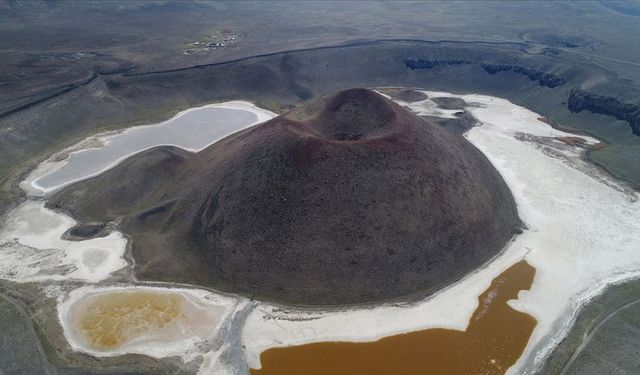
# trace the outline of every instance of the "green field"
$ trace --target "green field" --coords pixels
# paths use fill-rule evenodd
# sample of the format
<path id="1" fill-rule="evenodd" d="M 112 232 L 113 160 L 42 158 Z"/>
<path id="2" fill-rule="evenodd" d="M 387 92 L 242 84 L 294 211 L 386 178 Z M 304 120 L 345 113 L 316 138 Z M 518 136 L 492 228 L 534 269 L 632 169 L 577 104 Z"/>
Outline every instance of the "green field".
<path id="1" fill-rule="evenodd" d="M 640 299 L 640 281 L 635 280 L 627 283 L 609 287 L 604 294 L 597 297 L 581 310 L 572 329 L 569 334 L 554 351 L 542 370 L 541 374 L 560 374 L 563 370 L 567 374 L 636 374 L 640 369 L 640 359 L 638 345 L 640 338 L 640 303 L 634 303 Z M 580 345 L 589 336 L 587 343 L 569 366 L 569 361 Z"/>

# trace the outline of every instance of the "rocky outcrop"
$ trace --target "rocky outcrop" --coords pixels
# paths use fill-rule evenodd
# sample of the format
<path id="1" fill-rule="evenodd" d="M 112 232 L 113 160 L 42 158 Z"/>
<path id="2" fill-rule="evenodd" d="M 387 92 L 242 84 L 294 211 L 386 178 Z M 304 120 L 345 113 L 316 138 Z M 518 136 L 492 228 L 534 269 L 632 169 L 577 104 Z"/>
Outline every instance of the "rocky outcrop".
<path id="1" fill-rule="evenodd" d="M 440 66 L 457 66 L 469 64 L 472 64 L 472 62 L 463 60 L 444 60 L 436 59 L 432 60 L 424 59 L 412 58 L 404 61 L 405 65 L 409 68 L 413 70 L 418 69 L 431 69 Z"/>
<path id="2" fill-rule="evenodd" d="M 492 75 L 502 72 L 512 72 L 527 77 L 532 81 L 536 81 L 542 86 L 550 88 L 554 88 L 562 85 L 566 83 L 566 79 L 557 75 L 530 68 L 516 65 L 502 64 L 480 63 L 480 66 L 488 73 Z M 437 67 L 446 66 L 451 66 L 474 65 L 479 63 L 465 60 L 453 60 L 427 59 L 411 58 L 404 61 L 406 67 L 412 70 L 421 69 L 429 70 Z"/>
<path id="3" fill-rule="evenodd" d="M 547 73 L 537 70 L 515 65 L 501 64 L 494 64 L 482 63 L 481 66 L 486 72 L 492 75 L 502 72 L 513 72 L 527 77 L 532 81 L 537 81 L 542 86 L 552 88 L 560 86 L 566 83 L 566 79 L 551 73 Z"/>
<path id="4" fill-rule="evenodd" d="M 628 123 L 632 130 L 633 134 L 640 137 L 640 106 L 633 104 L 620 102 L 617 98 L 591 93 L 580 89 L 573 89 L 570 93 L 567 106 L 570 111 L 576 113 L 580 112 L 584 110 L 594 113 L 607 115 Z"/>

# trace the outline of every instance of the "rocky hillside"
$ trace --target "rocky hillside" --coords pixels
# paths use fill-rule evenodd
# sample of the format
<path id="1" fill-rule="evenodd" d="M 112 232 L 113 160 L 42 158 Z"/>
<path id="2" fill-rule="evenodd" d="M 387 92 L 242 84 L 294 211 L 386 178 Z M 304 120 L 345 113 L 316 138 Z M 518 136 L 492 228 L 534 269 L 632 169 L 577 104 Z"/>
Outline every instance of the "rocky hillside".
<path id="1" fill-rule="evenodd" d="M 469 272 L 500 251 L 519 224 L 512 197 L 501 177 L 484 156 L 462 137 L 419 118 L 371 90 L 353 89 L 314 100 L 263 124 L 232 135 L 195 155 L 168 146 L 141 153 L 102 175 L 61 190 L 50 204 L 70 211 L 84 221 L 107 222 L 122 218 L 121 229 L 130 235 L 139 278 L 201 284 L 266 299 L 305 304 L 343 304 L 394 298 L 414 293 L 431 293 Z"/>

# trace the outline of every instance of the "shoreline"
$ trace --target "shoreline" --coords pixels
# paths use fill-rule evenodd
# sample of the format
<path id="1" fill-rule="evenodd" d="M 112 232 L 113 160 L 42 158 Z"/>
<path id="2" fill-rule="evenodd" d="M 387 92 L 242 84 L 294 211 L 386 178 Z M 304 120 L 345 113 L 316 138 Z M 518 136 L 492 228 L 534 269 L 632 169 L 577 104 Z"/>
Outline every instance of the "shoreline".
<path id="1" fill-rule="evenodd" d="M 274 346 L 286 346 L 312 342 L 334 341 L 338 340 L 343 341 L 358 342 L 372 340 L 389 335 L 410 331 L 411 329 L 393 329 L 389 328 L 382 330 L 386 332 L 379 332 L 369 335 L 363 338 L 361 334 L 353 335 L 349 333 L 343 332 L 339 334 L 336 329 L 327 328 L 327 332 L 315 330 L 310 337 L 294 339 L 290 337 L 289 339 L 284 339 L 285 336 L 277 335 L 279 344 Z M 499 256 L 484 267 L 477 269 L 474 273 L 467 275 L 462 279 L 457 282 L 446 287 L 425 300 L 405 306 L 409 309 L 413 308 L 421 302 L 427 304 L 431 301 L 436 299 L 445 294 L 451 293 L 451 290 L 459 289 L 461 285 L 470 284 L 469 280 L 474 278 L 479 274 L 485 274 L 487 279 L 491 275 L 486 275 L 488 269 L 495 268 L 497 264 L 506 262 L 507 258 L 512 257 L 516 258 L 521 257 L 528 260 L 531 257 L 533 257 L 531 249 L 527 250 L 527 246 L 521 242 L 527 242 L 526 240 L 516 238 L 514 242 L 520 242 L 523 249 L 519 252 L 514 253 L 508 250 Z M 260 344 L 252 344 L 248 357 L 250 367 L 256 367 L 256 363 L 258 359 L 257 355 L 269 347 L 274 347 L 266 343 Z M 309 314 L 308 318 L 316 321 L 324 319 L 327 321 L 321 324 L 314 324 L 319 328 L 322 326 L 330 326 L 335 325 L 339 326 L 338 321 L 338 317 L 332 317 L 328 318 L 319 311 L 315 310 L 313 314 Z M 292 313 L 288 314 L 284 311 L 275 308 L 276 306 L 269 306 L 261 303 L 261 306 L 272 307 L 277 314 L 270 318 L 279 320 L 281 324 L 288 324 L 288 322 L 296 319 L 296 314 Z M 518 369 L 522 367 L 525 362 L 530 362 L 526 359 L 533 360 L 536 364 L 540 359 L 534 359 L 529 356 L 530 348 L 529 348 L 510 371 L 510 373 L 517 373 Z M 549 319 L 535 311 L 521 307 L 524 303 L 515 303 L 516 309 L 530 314 L 540 321 L 549 322 Z M 443 324 L 434 323 L 427 324 L 413 323 L 413 329 L 433 327 L 451 328 L 452 323 L 450 321 Z M 525 215 L 522 219 L 530 228 L 520 237 L 531 237 L 532 232 L 534 234 L 540 229 L 535 226 L 531 226 L 530 218 Z M 358 314 L 353 310 L 348 310 L 341 313 L 354 316 L 348 320 L 358 321 L 365 318 L 362 314 Z M 498 102 L 502 101 L 507 103 L 511 106 L 515 106 L 525 113 L 537 114 L 530 111 L 505 100 L 498 98 L 492 99 Z M 540 341 L 548 343 L 547 339 L 541 337 L 539 332 L 537 337 L 532 337 L 531 345 Z M 544 265 L 539 266 L 536 264 L 532 264 L 544 275 L 547 270 Z M 254 337 L 245 337 L 244 340 L 247 345 L 253 340 L 258 338 Z M 571 170 L 580 175 L 585 175 L 585 172 L 571 168 Z M 548 132 L 550 138 L 557 136 L 553 130 Z M 463 98 L 468 101 L 474 101 L 465 98 L 473 98 L 474 95 L 468 95 Z M 599 281 L 606 283 L 613 281 L 606 278 Z M 598 140 L 594 138 L 589 142 L 597 144 Z M 295 330 L 294 323 L 291 328 L 287 328 L 286 331 Z M 538 129 L 541 134 L 545 134 L 544 128 Z M 596 181 L 598 188 L 602 188 L 600 181 Z M 260 322 L 254 322 L 258 325 L 252 328 L 258 329 Z M 534 282 L 533 289 L 536 289 L 538 283 Z M 371 311 L 372 316 L 381 314 Z M 561 332 L 560 336 L 564 337 L 567 332 Z M 552 159 L 554 164 L 559 163 L 558 160 Z M 481 97 L 488 98 L 490 97 L 475 95 L 475 97 Z M 519 198 L 514 193 L 514 196 L 518 202 Z M 510 188 L 514 191 L 513 185 L 509 184 Z M 518 208 L 523 207 L 519 203 Z M 315 326 L 311 322 L 309 326 Z M 523 293 L 524 294 L 531 294 L 531 292 Z M 326 315 L 337 315 L 335 314 L 323 314 Z M 619 182 L 614 179 L 614 183 Z M 372 310 L 376 308 L 371 308 L 367 310 Z M 542 329 L 537 329 L 540 333 Z M 530 367 L 527 371 L 532 371 Z M 637 273 L 634 270 L 632 274 Z M 589 175 L 585 176 L 590 179 Z M 267 314 L 266 310 L 263 314 Z M 279 318 L 278 314 L 282 315 Z M 541 151 L 534 151 L 538 153 Z M 492 162 L 495 166 L 494 160 Z M 333 321 L 336 323 L 329 323 Z M 282 334 L 285 334 L 283 330 Z"/>
<path id="2" fill-rule="evenodd" d="M 137 354 L 146 355 L 157 359 L 178 356 L 186 363 L 203 354 L 201 347 L 214 338 L 223 324 L 231 317 L 236 307 L 240 301 L 236 298 L 224 296 L 202 289 L 195 288 L 168 287 L 145 285 L 127 285 L 107 286 L 85 285 L 71 291 L 57 301 L 58 318 L 67 341 L 75 351 L 87 354 L 97 358 L 108 357 L 115 357 L 128 354 Z M 180 338 L 173 342 L 158 343 L 151 339 L 140 341 L 140 337 L 132 339 L 113 349 L 99 350 L 87 347 L 86 343 L 80 343 L 81 339 L 77 335 L 70 320 L 71 311 L 75 305 L 86 299 L 101 295 L 117 294 L 121 292 L 137 292 L 143 291 L 165 295 L 179 295 L 194 306 L 204 309 L 215 306 L 224 310 L 217 322 L 206 335 L 196 337 L 192 336 Z"/>
<path id="3" fill-rule="evenodd" d="M 35 167 L 19 185 L 29 196 L 46 196 L 67 186 L 99 175 L 111 169 L 128 158 L 142 152 L 158 147 L 175 147 L 193 153 L 199 152 L 226 137 L 236 132 L 256 125 L 272 118 L 276 115 L 266 109 L 262 109 L 247 101 L 227 101 L 229 102 L 213 103 L 187 109 L 179 112 L 171 118 L 161 122 L 150 124 L 134 126 L 114 131 L 105 131 L 86 138 L 67 148 L 55 153 Z M 67 181 L 61 184 L 46 188 L 38 184 L 38 180 L 58 170 L 67 164 L 72 155 L 88 151 L 105 148 L 113 137 L 124 134 L 133 130 L 165 126 L 189 113 L 196 111 L 216 108 L 238 110 L 250 112 L 257 117 L 254 121 L 221 138 L 217 138 L 209 142 L 205 146 L 198 148 L 185 147 L 174 143 L 160 143 L 153 146 L 134 151 L 120 157 L 105 167 L 89 175 Z"/>

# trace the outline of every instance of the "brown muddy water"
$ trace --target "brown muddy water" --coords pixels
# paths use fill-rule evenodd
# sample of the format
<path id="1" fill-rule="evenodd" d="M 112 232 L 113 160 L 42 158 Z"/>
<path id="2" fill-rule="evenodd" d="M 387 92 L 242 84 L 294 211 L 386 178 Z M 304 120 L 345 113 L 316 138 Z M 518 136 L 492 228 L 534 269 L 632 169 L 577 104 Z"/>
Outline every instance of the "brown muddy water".
<path id="1" fill-rule="evenodd" d="M 517 361 L 523 352 L 537 322 L 532 316 L 513 309 L 507 304 L 508 300 L 517 299 L 519 290 L 530 290 L 536 270 L 524 260 L 513 265 L 493 280 L 489 288 L 478 298 L 479 303 L 465 331 L 435 328 L 386 337 L 374 342 L 324 342 L 295 346 L 269 349 L 261 354 L 261 370 L 251 369 L 251 375 L 311 375 L 406 374 L 502 374 Z"/>

